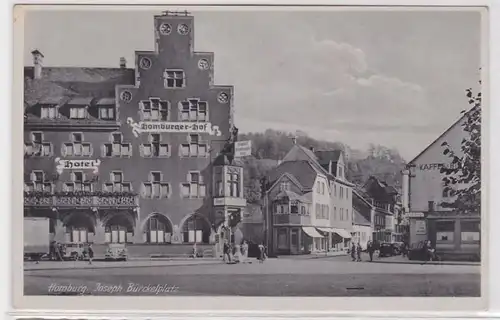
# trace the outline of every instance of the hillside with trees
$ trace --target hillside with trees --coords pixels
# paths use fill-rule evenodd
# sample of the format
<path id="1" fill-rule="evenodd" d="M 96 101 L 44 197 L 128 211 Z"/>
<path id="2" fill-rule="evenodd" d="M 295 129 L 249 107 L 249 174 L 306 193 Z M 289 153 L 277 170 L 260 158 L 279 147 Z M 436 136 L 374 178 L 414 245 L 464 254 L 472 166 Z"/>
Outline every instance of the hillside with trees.
<path id="1" fill-rule="evenodd" d="M 313 148 L 316 150 L 343 150 L 346 155 L 348 167 L 347 178 L 351 181 L 359 185 L 363 185 L 370 176 L 374 176 L 390 185 L 397 187 L 401 186 L 401 171 L 406 161 L 402 158 L 397 150 L 378 145 L 370 145 L 368 150 L 364 151 L 353 149 L 343 143 L 317 140 L 308 136 L 302 132 L 291 133 L 268 129 L 264 132 L 239 134 L 239 140 L 252 140 L 252 156 L 245 159 L 245 193 L 247 200 L 251 203 L 258 203 L 261 193 L 261 180 L 287 153 L 293 147 L 293 138 L 297 138 L 297 143 L 307 148 Z"/>

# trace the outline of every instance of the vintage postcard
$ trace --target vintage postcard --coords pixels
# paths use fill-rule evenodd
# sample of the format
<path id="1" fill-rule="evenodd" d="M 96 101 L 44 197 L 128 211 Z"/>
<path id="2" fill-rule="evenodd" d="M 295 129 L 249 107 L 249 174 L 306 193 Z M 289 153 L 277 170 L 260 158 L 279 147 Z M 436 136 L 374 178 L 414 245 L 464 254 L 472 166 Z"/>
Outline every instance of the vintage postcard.
<path id="1" fill-rule="evenodd" d="M 487 7 L 277 7 L 28 6 L 15 7 L 16 76 L 15 114 L 15 189 L 21 191 L 14 197 L 14 298 L 16 308 L 45 309 L 234 309 L 343 310 L 347 309 L 424 311 L 441 310 L 479 310 L 485 307 L 487 283 L 486 255 L 487 187 L 485 153 L 487 120 Z"/>

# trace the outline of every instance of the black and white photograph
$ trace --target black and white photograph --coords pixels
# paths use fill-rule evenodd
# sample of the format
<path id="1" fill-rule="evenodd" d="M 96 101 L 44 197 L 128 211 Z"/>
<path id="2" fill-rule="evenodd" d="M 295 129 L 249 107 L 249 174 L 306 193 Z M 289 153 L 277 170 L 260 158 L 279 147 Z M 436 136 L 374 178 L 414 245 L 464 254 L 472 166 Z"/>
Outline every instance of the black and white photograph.
<path id="1" fill-rule="evenodd" d="M 26 296 L 107 296 L 378 297 L 481 297 L 486 233 L 483 227 L 488 215 L 484 206 L 482 113 L 486 66 L 484 33 L 487 11 L 480 7 L 457 8 L 309 7 L 133 7 L 123 11 L 118 7 L 23 7 L 22 71 L 24 116 L 23 209 L 12 232 L 23 235 L 22 295 Z"/>

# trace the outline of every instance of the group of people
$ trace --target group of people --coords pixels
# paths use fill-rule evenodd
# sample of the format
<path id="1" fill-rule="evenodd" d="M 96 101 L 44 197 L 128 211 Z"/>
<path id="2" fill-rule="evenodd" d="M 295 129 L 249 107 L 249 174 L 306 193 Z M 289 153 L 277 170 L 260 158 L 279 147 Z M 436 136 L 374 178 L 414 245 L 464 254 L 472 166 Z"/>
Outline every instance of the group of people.
<path id="1" fill-rule="evenodd" d="M 249 249 L 249 245 L 247 241 L 243 241 L 241 245 L 237 245 L 233 248 L 232 244 L 225 240 L 223 246 L 223 262 L 231 264 L 240 262 L 241 263 L 249 263 L 248 257 Z M 266 249 L 263 244 L 259 244 L 259 255 L 258 257 L 259 263 L 263 263 L 266 258 L 267 258 Z"/>
<path id="2" fill-rule="evenodd" d="M 352 260 L 358 262 L 362 261 L 361 256 L 363 250 L 359 242 L 357 244 L 353 243 L 350 252 Z M 367 244 L 367 251 L 369 255 L 370 262 L 373 261 L 373 255 L 376 249 L 375 245 L 370 239 Z"/>

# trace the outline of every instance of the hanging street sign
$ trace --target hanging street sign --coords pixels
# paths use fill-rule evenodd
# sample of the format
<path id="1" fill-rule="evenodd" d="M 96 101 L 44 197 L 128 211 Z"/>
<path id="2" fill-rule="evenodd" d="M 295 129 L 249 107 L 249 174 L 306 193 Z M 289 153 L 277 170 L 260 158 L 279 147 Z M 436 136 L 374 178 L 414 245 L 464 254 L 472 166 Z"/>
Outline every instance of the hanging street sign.
<path id="1" fill-rule="evenodd" d="M 221 132 L 218 126 L 214 126 L 210 123 L 206 123 L 198 122 L 200 123 L 178 122 L 167 122 L 147 121 L 143 121 L 136 123 L 131 117 L 127 118 L 127 123 L 132 129 L 134 136 L 138 137 L 140 133 L 146 132 L 163 133 L 206 133 L 217 136 L 221 136 Z"/>
<path id="2" fill-rule="evenodd" d="M 251 140 L 246 140 L 248 141 L 237 141 L 235 142 L 234 153 L 234 157 L 239 157 L 250 156 L 252 147 L 251 144 Z"/>

